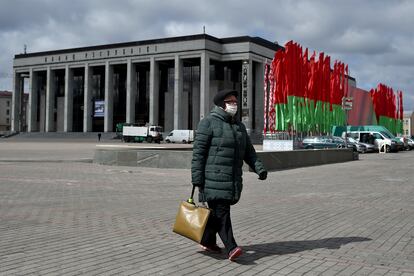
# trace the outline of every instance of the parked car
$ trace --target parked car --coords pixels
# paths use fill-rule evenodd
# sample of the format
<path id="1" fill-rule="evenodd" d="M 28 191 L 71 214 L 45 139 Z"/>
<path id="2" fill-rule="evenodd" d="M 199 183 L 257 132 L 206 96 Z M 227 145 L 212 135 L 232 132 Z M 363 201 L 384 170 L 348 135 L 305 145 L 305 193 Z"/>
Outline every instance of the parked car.
<path id="1" fill-rule="evenodd" d="M 342 138 L 338 137 L 330 136 L 308 136 L 310 137 L 305 137 L 302 142 L 302 148 L 307 149 L 317 149 L 336 148 L 345 148 L 345 142 Z M 348 148 L 352 148 L 355 152 L 357 150 L 355 145 L 349 143 Z"/>
<path id="2" fill-rule="evenodd" d="M 411 138 L 405 137 L 395 137 L 398 139 L 404 144 L 404 149 L 407 150 L 412 150 L 414 146 L 413 144 L 413 140 Z"/>
<path id="3" fill-rule="evenodd" d="M 331 138 L 332 138 L 333 142 L 338 144 L 340 148 L 345 148 L 345 141 L 343 138 L 335 136 L 327 136 Z M 359 151 L 358 149 L 358 145 L 355 143 L 351 142 L 348 140 L 347 139 L 346 146 L 347 148 L 352 149 L 354 150 L 352 151 Z M 366 149 L 365 146 L 361 146 L 363 145 L 359 146 L 360 150 L 365 152 Z"/>
<path id="4" fill-rule="evenodd" d="M 372 144 L 367 143 L 359 142 L 353 138 L 352 137 L 348 137 L 348 141 L 357 145 L 357 149 L 358 149 L 358 145 L 359 147 L 363 146 L 365 147 L 365 149 L 364 153 L 367 152 L 377 152 L 378 150 L 378 148 L 373 144 Z M 361 151 L 363 147 L 359 150 L 358 151 L 362 153 Z"/>
<path id="5" fill-rule="evenodd" d="M 302 141 L 302 147 L 305 149 L 318 149 L 333 148 L 337 148 L 339 147 L 338 144 L 334 143 L 331 139 L 326 136 L 308 136 L 310 137 L 305 137 Z"/>
<path id="6" fill-rule="evenodd" d="M 410 150 L 414 149 L 414 139 L 410 138 L 407 138 L 408 146 L 409 146 L 409 150 Z"/>

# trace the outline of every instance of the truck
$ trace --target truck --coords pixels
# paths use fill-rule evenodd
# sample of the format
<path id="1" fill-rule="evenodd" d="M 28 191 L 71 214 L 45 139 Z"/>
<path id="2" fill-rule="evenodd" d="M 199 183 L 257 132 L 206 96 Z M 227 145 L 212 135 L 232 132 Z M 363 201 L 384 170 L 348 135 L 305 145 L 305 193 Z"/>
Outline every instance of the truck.
<path id="1" fill-rule="evenodd" d="M 128 126 L 138 126 L 136 125 L 131 123 L 127 123 L 125 122 L 123 123 L 117 123 L 115 127 L 116 135 L 116 139 L 122 139 L 122 137 L 123 127 Z"/>
<path id="2" fill-rule="evenodd" d="M 190 143 L 194 141 L 194 130 L 190 130 L 186 129 L 187 130 L 174 129 L 166 136 L 165 141 L 165 142 L 170 143 Z"/>
<path id="3" fill-rule="evenodd" d="M 122 131 L 122 140 L 125 142 L 136 142 L 140 143 L 145 141 L 149 143 L 150 143 L 154 142 L 159 143 L 163 140 L 162 133 L 162 127 L 158 126 L 123 126 Z"/>

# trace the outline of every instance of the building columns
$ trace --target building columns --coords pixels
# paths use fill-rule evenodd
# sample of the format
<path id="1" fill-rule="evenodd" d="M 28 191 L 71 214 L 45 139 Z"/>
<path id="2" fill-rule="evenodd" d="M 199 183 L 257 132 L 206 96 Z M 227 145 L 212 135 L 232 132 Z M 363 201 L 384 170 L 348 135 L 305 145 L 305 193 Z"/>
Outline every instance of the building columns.
<path id="1" fill-rule="evenodd" d="M 54 71 L 51 70 L 50 66 L 47 67 L 46 88 L 46 113 L 45 128 L 45 132 L 50 132 L 54 131 L 54 115 L 55 95 L 55 80 L 54 75 L 55 75 Z"/>
<path id="2" fill-rule="evenodd" d="M 83 122 L 83 132 L 91 132 L 92 130 L 92 120 L 93 112 L 92 107 L 93 109 L 92 96 L 92 71 L 93 69 L 88 65 L 90 64 L 85 64 L 84 75 L 84 101 Z"/>
<path id="3" fill-rule="evenodd" d="M 159 97 L 159 67 L 158 62 L 156 62 L 154 57 L 151 57 L 150 62 L 150 76 L 149 107 L 149 123 L 152 125 L 158 125 L 159 121 L 158 115 L 159 113 L 159 107 L 158 103 Z"/>
<path id="4" fill-rule="evenodd" d="M 242 88 L 241 103 L 242 121 L 246 127 L 247 131 L 250 133 L 252 128 L 253 112 L 253 86 L 252 82 L 253 80 L 253 76 L 252 72 L 253 72 L 252 60 L 249 59 L 242 62 Z"/>
<path id="5" fill-rule="evenodd" d="M 13 76 L 13 80 L 14 88 L 12 96 L 12 106 L 11 127 L 11 131 L 14 132 L 20 131 L 20 115 L 22 106 L 21 105 L 22 92 L 21 77 L 19 73 L 18 73 L 14 70 Z"/>
<path id="6" fill-rule="evenodd" d="M 264 63 L 262 62 L 257 62 L 259 63 L 255 63 L 255 87 L 254 92 L 255 104 L 254 108 L 255 112 L 255 123 L 254 128 L 257 134 L 258 133 L 263 133 L 264 125 Z"/>
<path id="7" fill-rule="evenodd" d="M 113 130 L 113 68 L 109 63 L 109 61 L 107 61 L 105 67 L 105 97 L 104 118 L 104 132 L 112 132 Z"/>
<path id="8" fill-rule="evenodd" d="M 127 64 L 127 70 L 126 91 L 126 122 L 129 123 L 135 123 L 135 105 L 137 90 L 137 84 L 135 67 L 131 60 L 132 59 L 128 59 Z"/>
<path id="9" fill-rule="evenodd" d="M 29 92 L 28 113 L 28 132 L 32 132 L 38 130 L 37 123 L 37 118 L 38 100 L 39 102 L 38 95 L 38 83 L 37 74 L 32 70 L 34 69 L 30 68 L 29 75 Z"/>
<path id="10" fill-rule="evenodd" d="M 202 119 L 209 113 L 210 109 L 210 58 L 207 52 L 204 51 L 201 55 L 200 68 L 200 119 Z"/>
<path id="11" fill-rule="evenodd" d="M 65 72 L 65 87 L 64 108 L 64 132 L 71 132 L 73 128 L 73 70 L 69 68 L 69 65 L 66 65 Z"/>
<path id="12" fill-rule="evenodd" d="M 174 129 L 180 129 L 182 128 L 183 120 L 183 114 L 181 111 L 182 107 L 182 103 L 183 81 L 183 62 L 178 55 L 175 56 L 174 69 Z"/>

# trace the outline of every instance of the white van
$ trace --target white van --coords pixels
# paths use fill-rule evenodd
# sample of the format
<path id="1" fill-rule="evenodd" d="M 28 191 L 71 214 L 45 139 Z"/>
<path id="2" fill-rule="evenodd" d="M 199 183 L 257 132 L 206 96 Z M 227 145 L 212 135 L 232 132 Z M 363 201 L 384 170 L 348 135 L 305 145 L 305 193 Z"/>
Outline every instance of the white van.
<path id="1" fill-rule="evenodd" d="M 165 139 L 165 142 L 170 143 L 190 143 L 194 141 L 194 130 L 172 130 Z"/>
<path id="2" fill-rule="evenodd" d="M 351 137 L 362 143 L 374 144 L 377 150 L 378 150 L 380 144 L 384 144 L 385 143 L 387 153 L 388 152 L 393 151 L 397 151 L 397 145 L 395 141 L 385 133 L 380 131 L 352 131 L 347 134 Z"/>

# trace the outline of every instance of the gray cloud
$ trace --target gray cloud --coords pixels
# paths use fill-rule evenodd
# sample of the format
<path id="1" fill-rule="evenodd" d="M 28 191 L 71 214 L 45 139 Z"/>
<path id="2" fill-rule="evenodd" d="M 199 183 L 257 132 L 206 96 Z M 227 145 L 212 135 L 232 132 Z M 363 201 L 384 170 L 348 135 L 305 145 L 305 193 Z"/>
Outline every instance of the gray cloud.
<path id="1" fill-rule="evenodd" d="M 394 0 L 363 1 L 357 0 L 340 1 L 308 0 L 295 1 L 291 0 L 268 1 L 262 0 L 249 1 L 221 0 L 206 1 L 196 0 L 173 0 L 167 1 L 133 0 L 116 1 L 106 0 L 74 0 L 70 1 L 56 0 L 2 0 L 0 14 L 0 84 L 0 90 L 11 90 L 12 60 L 14 55 L 23 52 L 23 45 L 27 43 L 28 51 L 32 52 L 103 44 L 201 33 L 204 25 L 208 34 L 219 37 L 246 35 L 260 36 L 271 41 L 277 41 L 281 44 L 293 39 L 305 47 L 331 55 L 332 60 L 339 59 L 348 64 L 352 74 L 361 88 L 369 89 L 381 82 L 405 93 L 405 109 L 414 110 L 414 84 L 412 78 L 414 74 L 414 39 L 412 35 L 412 26 L 414 26 L 414 1 Z"/>

